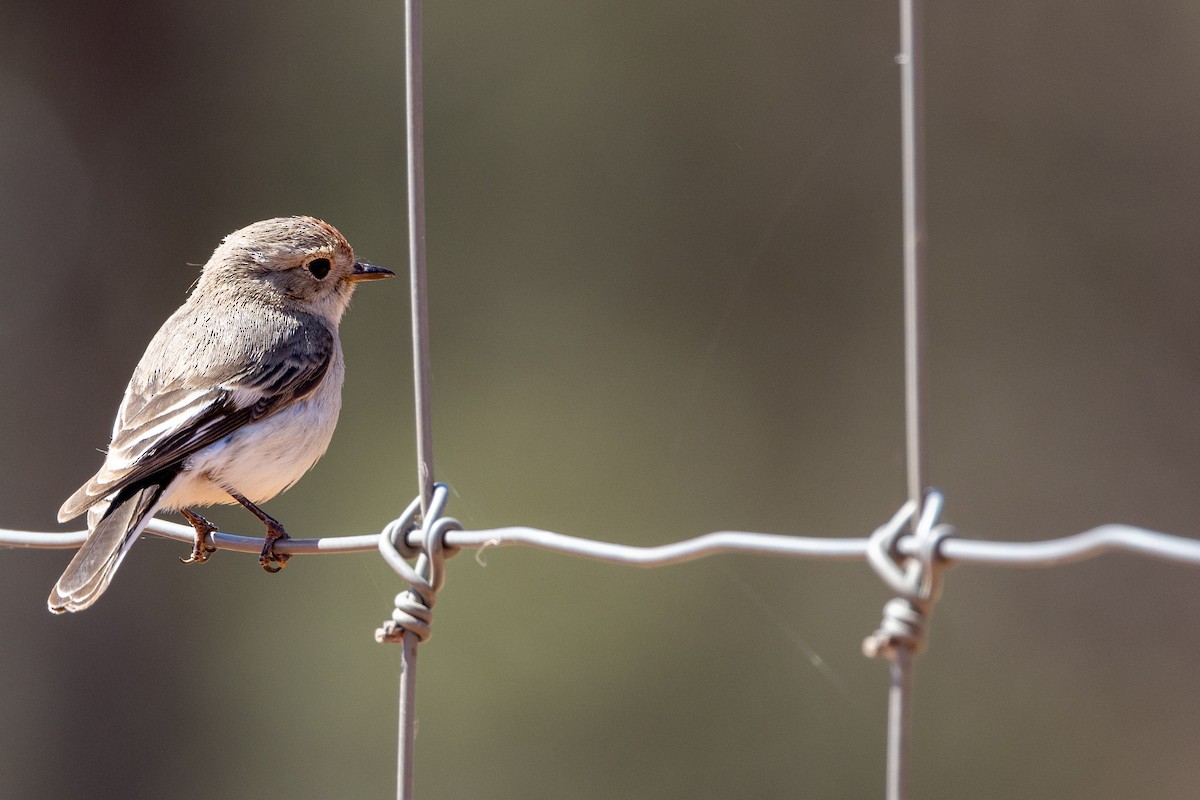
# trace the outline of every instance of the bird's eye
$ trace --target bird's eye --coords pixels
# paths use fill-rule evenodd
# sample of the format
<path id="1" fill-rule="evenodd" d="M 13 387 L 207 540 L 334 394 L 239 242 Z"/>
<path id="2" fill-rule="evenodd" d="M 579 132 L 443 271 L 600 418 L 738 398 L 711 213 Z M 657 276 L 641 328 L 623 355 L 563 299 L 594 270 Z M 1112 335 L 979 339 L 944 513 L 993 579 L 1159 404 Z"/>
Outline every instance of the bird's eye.
<path id="1" fill-rule="evenodd" d="M 324 279 L 328 274 L 331 268 L 330 260 L 326 258 L 318 258 L 308 262 L 307 267 L 311 274 L 319 280 Z"/>

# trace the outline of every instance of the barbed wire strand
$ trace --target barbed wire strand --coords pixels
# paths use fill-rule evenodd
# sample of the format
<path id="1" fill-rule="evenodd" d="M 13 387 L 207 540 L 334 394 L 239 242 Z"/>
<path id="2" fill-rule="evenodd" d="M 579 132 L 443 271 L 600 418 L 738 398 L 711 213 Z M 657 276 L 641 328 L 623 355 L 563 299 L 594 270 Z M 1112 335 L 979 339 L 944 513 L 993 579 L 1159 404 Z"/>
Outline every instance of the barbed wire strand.
<path id="1" fill-rule="evenodd" d="M 424 524 L 430 526 L 429 511 L 432 500 L 434 475 L 432 441 L 429 342 L 425 242 L 422 34 L 420 0 L 405 0 L 406 151 L 408 183 L 408 222 L 417 462 L 418 472 L 418 496 Z M 411 800 L 413 792 L 415 749 L 415 713 L 417 650 L 420 640 L 416 635 L 401 636 L 402 666 L 400 682 L 397 770 L 397 800 Z M 428 599 L 416 594 L 417 601 Z M 402 604 L 398 596 L 397 609 Z"/>

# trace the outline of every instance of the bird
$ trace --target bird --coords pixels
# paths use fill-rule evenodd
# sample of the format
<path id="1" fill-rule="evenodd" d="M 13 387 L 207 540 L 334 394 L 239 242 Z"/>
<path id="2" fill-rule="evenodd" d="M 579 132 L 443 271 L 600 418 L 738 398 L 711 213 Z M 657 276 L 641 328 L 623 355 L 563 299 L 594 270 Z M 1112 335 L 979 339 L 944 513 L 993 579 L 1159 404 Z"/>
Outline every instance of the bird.
<path id="1" fill-rule="evenodd" d="M 280 523 L 257 506 L 298 482 L 327 450 L 340 412 L 344 365 L 338 327 L 358 283 L 393 277 L 391 270 L 357 260 L 349 243 L 335 227 L 311 216 L 275 217 L 249 225 L 226 236 L 204 266 L 189 296 L 155 334 L 134 371 L 120 404 L 102 468 L 62 505 L 57 518 L 63 523 L 87 512 L 88 535 L 49 595 L 48 606 L 53 613 L 76 612 L 92 606 L 107 588 L 122 561 L 156 512 L 179 511 L 196 530 L 192 553 L 185 563 L 203 563 L 214 550 L 207 537 L 217 529 L 192 508 L 236 502 L 263 522 L 266 532 L 259 564 L 270 573 L 280 571 L 288 556 L 274 553 L 275 542 L 289 535 Z"/>

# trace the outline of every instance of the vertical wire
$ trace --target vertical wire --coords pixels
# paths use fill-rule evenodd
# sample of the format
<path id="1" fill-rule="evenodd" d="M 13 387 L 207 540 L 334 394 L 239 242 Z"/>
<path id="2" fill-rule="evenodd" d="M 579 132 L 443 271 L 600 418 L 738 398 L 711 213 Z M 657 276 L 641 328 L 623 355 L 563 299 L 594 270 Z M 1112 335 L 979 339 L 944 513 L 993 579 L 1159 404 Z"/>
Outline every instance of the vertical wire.
<path id="1" fill-rule="evenodd" d="M 887 754 L 885 793 L 886 800 L 904 800 L 907 792 L 909 730 L 910 726 L 911 652 L 907 647 L 898 646 L 891 655 L 890 669 L 891 679 L 888 700 Z"/>
<path id="2" fill-rule="evenodd" d="M 400 682 L 399 710 L 400 720 L 397 767 L 397 800 L 411 800 L 413 796 L 415 748 L 415 714 L 416 654 L 418 642 L 412 634 L 405 634 L 402 640 L 402 672 Z"/>
<path id="3" fill-rule="evenodd" d="M 432 435 L 430 397 L 430 367 L 425 246 L 421 21 L 420 0 L 405 0 L 405 48 L 409 248 L 415 406 L 419 492 L 422 520 L 426 522 L 433 484 Z M 397 800 L 411 800 L 413 796 L 415 749 L 415 715 L 417 639 L 407 633 L 402 639 L 402 659 L 399 693 L 399 727 L 397 753 Z"/>
<path id="4" fill-rule="evenodd" d="M 925 453 L 922 444 L 924 415 L 922 405 L 925 331 L 924 284 L 925 221 L 923 175 L 924 165 L 924 146 L 921 114 L 923 72 L 921 62 L 918 0 L 900 0 L 900 53 L 897 59 L 901 72 L 902 198 L 905 335 L 905 384 L 907 483 L 909 499 L 921 506 L 926 473 Z"/>
<path id="5" fill-rule="evenodd" d="M 425 241 L 423 142 L 422 57 L 421 36 L 421 0 L 405 0 L 406 40 L 406 99 L 409 245 L 415 401 L 419 492 L 423 519 L 427 514 L 434 483 L 430 389 L 430 366 Z"/>
<path id="6" fill-rule="evenodd" d="M 907 485 L 909 497 L 920 515 L 926 470 L 924 449 L 922 445 L 923 425 L 922 405 L 924 338 L 924 262 L 925 230 L 923 186 L 924 149 L 921 112 L 923 75 L 918 0 L 899 0 L 900 34 L 901 119 L 902 205 L 905 332 L 905 384 Z M 886 782 L 886 800 L 904 800 L 907 796 L 908 754 L 911 735 L 911 717 L 912 651 L 903 644 L 893 649 L 889 695 Z"/>

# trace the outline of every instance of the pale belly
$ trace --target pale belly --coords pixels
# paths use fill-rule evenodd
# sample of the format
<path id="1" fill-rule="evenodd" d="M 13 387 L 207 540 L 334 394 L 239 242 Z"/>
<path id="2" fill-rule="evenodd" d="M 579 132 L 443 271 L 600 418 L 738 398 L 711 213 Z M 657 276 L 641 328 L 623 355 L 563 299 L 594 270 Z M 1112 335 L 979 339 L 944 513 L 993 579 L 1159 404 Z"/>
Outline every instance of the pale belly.
<path id="1" fill-rule="evenodd" d="M 183 472 L 170 484 L 163 497 L 163 509 L 235 503 L 229 492 L 234 490 L 256 504 L 268 500 L 291 486 L 305 474 L 326 451 L 335 429 L 340 408 L 341 374 L 330 374 L 314 395 L 261 421 L 245 426 L 224 439 L 193 454 L 185 463 Z"/>

